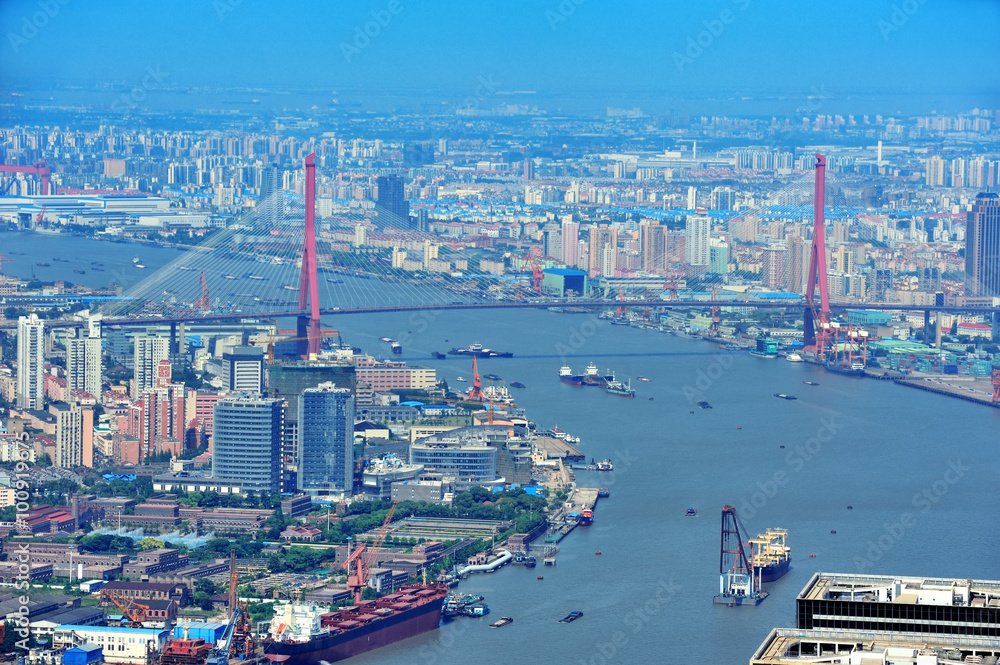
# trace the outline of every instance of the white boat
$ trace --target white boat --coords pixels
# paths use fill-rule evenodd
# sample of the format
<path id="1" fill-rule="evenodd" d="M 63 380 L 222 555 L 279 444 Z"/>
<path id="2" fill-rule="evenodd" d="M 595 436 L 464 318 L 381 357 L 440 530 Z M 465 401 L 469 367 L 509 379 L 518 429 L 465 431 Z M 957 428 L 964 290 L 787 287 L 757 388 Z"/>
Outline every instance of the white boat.
<path id="1" fill-rule="evenodd" d="M 803 362 L 802 357 L 798 354 L 793 352 L 786 355 L 786 360 L 789 362 Z"/>
<path id="2" fill-rule="evenodd" d="M 455 379 L 458 382 L 467 382 L 467 380 L 463 377 L 460 376 Z"/>
<path id="3" fill-rule="evenodd" d="M 138 269 L 144 269 L 147 267 L 146 266 L 140 263 L 134 263 L 134 267 Z"/>
<path id="4" fill-rule="evenodd" d="M 135 256 L 132 261 L 133 261 L 133 264 L 139 264 L 140 262 L 140 258 L 137 256 Z"/>

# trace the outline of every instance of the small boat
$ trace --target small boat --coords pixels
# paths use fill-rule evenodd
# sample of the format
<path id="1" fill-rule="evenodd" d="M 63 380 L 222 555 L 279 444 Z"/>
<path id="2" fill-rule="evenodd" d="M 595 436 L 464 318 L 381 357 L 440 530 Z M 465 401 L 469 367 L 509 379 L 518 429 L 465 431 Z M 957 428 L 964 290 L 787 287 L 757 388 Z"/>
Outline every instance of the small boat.
<path id="1" fill-rule="evenodd" d="M 598 489 L 598 498 L 610 498 L 610 488 L 606 487 L 602 487 Z"/>
<path id="2" fill-rule="evenodd" d="M 696 516 L 698 511 L 694 508 L 688 508 L 686 511 L 685 515 L 688 516 Z"/>
<path id="3" fill-rule="evenodd" d="M 602 554 L 601 550 L 597 550 L 596 552 L 595 550 L 595 555 L 600 555 Z"/>
<path id="4" fill-rule="evenodd" d="M 503 616 L 498 620 L 490 624 L 489 628 L 499 628 L 511 623 L 514 621 L 512 617 L 508 616 Z"/>
<path id="5" fill-rule="evenodd" d="M 543 580 L 545 578 L 541 575 L 540 575 L 535 579 L 539 580 Z"/>
<path id="6" fill-rule="evenodd" d="M 830 531 L 831 534 L 835 534 L 838 532 L 835 529 Z"/>
<path id="7" fill-rule="evenodd" d="M 524 389 L 526 387 L 523 383 L 515 381 L 510 384 L 512 388 L 520 389 Z"/>
<path id="8" fill-rule="evenodd" d="M 396 341 L 392 341 L 390 345 L 390 349 L 392 353 L 397 355 L 402 353 L 402 347 L 400 343 Z"/>
<path id="9" fill-rule="evenodd" d="M 810 558 L 816 558 L 816 554 L 814 553 L 810 553 Z"/>
<path id="10" fill-rule="evenodd" d="M 705 409 L 710 409 L 713 407 L 706 401 L 699 401 L 697 404 L 700 408 Z"/>
<path id="11" fill-rule="evenodd" d="M 178 265 L 178 269 L 182 271 L 190 271 L 194 270 L 193 268 L 183 265 L 179 266 Z"/>
<path id="12" fill-rule="evenodd" d="M 649 382 L 650 382 L 650 379 L 646 377 L 642 376 L 638 376 L 637 379 L 638 381 Z"/>
<path id="13" fill-rule="evenodd" d="M 66 263 L 70 262 L 66 259 L 56 257 L 58 258 L 53 258 L 53 262 L 54 261 Z"/>
<path id="14" fill-rule="evenodd" d="M 227 274 L 223 276 L 224 279 L 231 280 L 235 280 L 236 278 L 235 276 L 228 274 Z"/>
<path id="15" fill-rule="evenodd" d="M 561 623 L 570 623 L 582 617 L 583 613 L 580 611 L 575 611 L 570 612 L 567 616 L 557 622 Z"/>
<path id="16" fill-rule="evenodd" d="M 103 272 L 105 268 L 95 267 L 91 269 L 93 270 L 91 271 L 99 271 Z"/>
<path id="17" fill-rule="evenodd" d="M 392 338 L 386 337 L 381 337 L 380 336 L 379 341 L 386 343 L 392 342 L 393 340 Z"/>
<path id="18" fill-rule="evenodd" d="M 493 373 L 488 373 L 490 374 L 484 374 L 483 377 L 484 378 L 488 380 L 497 381 L 503 380 L 500 376 Z"/>
<path id="19" fill-rule="evenodd" d="M 776 393 L 772 396 L 783 399 L 788 400 L 794 400 L 798 399 L 795 396 L 782 393 Z"/>
<path id="20" fill-rule="evenodd" d="M 456 382 L 467 382 L 467 380 L 463 377 L 459 376 L 455 378 Z"/>
<path id="21" fill-rule="evenodd" d="M 42 267 L 50 267 L 51 264 L 46 262 L 37 262 L 36 265 Z"/>
<path id="22" fill-rule="evenodd" d="M 132 260 L 133 264 L 139 264 L 140 262 L 140 258 L 137 256 L 135 256 Z"/>
<path id="23" fill-rule="evenodd" d="M 91 265 L 96 266 L 104 266 L 104 264 L 103 263 L 94 261 L 94 262 L 91 263 Z"/>
<path id="24" fill-rule="evenodd" d="M 803 381 L 802 383 L 806 385 L 814 386 L 818 386 L 819 384 L 820 383 L 809 381 Z"/>
<path id="25" fill-rule="evenodd" d="M 597 463 L 596 467 L 598 471 L 613 471 L 613 464 L 610 459 L 606 459 Z"/>
<path id="26" fill-rule="evenodd" d="M 444 359 L 446 359 L 446 355 L 442 353 L 438 352 L 432 352 L 432 357 L 439 360 Z"/>
<path id="27" fill-rule="evenodd" d="M 283 289 L 291 291 L 299 291 L 298 287 L 297 287 L 290 285 L 283 285 L 282 288 Z"/>
<path id="28" fill-rule="evenodd" d="M 786 355 L 786 361 L 791 362 L 803 362 L 802 357 L 798 354 L 793 352 Z"/>
<path id="29" fill-rule="evenodd" d="M 140 263 L 134 263 L 134 267 L 138 269 L 144 269 L 147 267 L 146 266 Z"/>
<path id="30" fill-rule="evenodd" d="M 848 505 L 847 508 L 848 510 L 852 510 L 853 508 L 853 506 L 852 505 Z"/>

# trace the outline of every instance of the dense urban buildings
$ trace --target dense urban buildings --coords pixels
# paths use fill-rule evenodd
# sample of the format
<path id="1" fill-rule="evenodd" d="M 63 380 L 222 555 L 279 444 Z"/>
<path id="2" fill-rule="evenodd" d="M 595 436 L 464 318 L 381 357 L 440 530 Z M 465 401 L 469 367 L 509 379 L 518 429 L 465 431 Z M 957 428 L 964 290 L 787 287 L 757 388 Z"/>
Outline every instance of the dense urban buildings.
<path id="1" fill-rule="evenodd" d="M 213 478 L 238 482 L 243 492 L 278 492 L 281 488 L 281 447 L 283 416 L 282 404 L 280 400 L 251 395 L 234 395 L 217 401 L 214 408 L 212 468 Z"/>

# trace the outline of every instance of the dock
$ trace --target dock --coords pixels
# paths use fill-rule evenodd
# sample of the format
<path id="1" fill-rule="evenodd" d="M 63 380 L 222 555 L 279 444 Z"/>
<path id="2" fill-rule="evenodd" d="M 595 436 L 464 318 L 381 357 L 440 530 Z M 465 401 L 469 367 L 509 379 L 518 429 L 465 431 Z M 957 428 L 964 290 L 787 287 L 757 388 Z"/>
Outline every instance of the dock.
<path id="1" fill-rule="evenodd" d="M 559 542 L 574 529 L 578 526 L 578 522 L 567 519 L 570 514 L 580 514 L 585 510 L 594 510 L 598 500 L 599 488 L 575 488 L 563 505 L 549 520 L 550 527 L 544 542 L 548 544 L 555 544 Z"/>

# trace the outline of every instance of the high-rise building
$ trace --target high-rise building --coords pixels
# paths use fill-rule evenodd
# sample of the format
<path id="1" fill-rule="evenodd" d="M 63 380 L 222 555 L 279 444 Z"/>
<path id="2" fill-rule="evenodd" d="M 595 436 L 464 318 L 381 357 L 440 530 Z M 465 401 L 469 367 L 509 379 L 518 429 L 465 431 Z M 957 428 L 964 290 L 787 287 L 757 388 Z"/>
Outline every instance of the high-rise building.
<path id="1" fill-rule="evenodd" d="M 213 418 L 213 477 L 223 480 L 238 481 L 243 492 L 249 491 L 275 493 L 281 491 L 282 469 L 280 457 L 283 419 L 283 409 L 281 400 L 241 394 L 223 398 L 215 404 Z"/>
<path id="2" fill-rule="evenodd" d="M 810 243 L 800 236 L 793 236 L 787 240 L 788 253 L 787 258 L 788 272 L 787 289 L 792 292 L 801 294 L 805 292 L 808 279 Z"/>
<path id="3" fill-rule="evenodd" d="M 765 248 L 763 252 L 762 271 L 762 281 L 765 287 L 776 290 L 783 290 L 787 288 L 787 277 L 786 260 L 788 252 L 787 248 L 782 245 L 776 245 Z"/>
<path id="4" fill-rule="evenodd" d="M 132 395 L 133 399 L 137 399 L 145 391 L 155 386 L 160 361 L 169 360 L 169 339 L 164 337 L 136 336 L 134 340 L 134 375 Z"/>
<path id="5" fill-rule="evenodd" d="M 693 186 L 689 186 L 687 192 L 687 209 L 691 211 L 695 210 L 697 206 L 697 188 Z"/>
<path id="6" fill-rule="evenodd" d="M 223 352 L 222 361 L 222 378 L 224 391 L 262 393 L 264 389 L 264 355 L 263 348 L 258 346 L 237 346 Z"/>
<path id="7" fill-rule="evenodd" d="M 410 224 L 409 215 L 409 203 L 405 197 L 404 179 L 399 175 L 392 174 L 385 176 L 378 176 L 377 181 L 377 187 L 378 191 L 376 204 L 377 220 L 380 227 L 386 227 L 409 228 Z"/>
<path id="8" fill-rule="evenodd" d="M 574 266 L 578 265 L 579 259 L 579 224 L 574 222 L 563 222 L 561 231 L 562 257 L 562 261 L 568 266 Z"/>
<path id="9" fill-rule="evenodd" d="M 612 275 L 617 256 L 617 250 L 619 229 L 595 226 L 589 228 L 589 274 L 594 275 L 603 274 L 605 263 L 605 247 L 611 247 L 611 257 Z"/>
<path id="10" fill-rule="evenodd" d="M 561 234 L 560 227 L 554 223 L 547 223 L 543 229 L 543 255 L 548 257 L 557 258 L 561 258 L 563 254 Z"/>
<path id="11" fill-rule="evenodd" d="M 965 295 L 973 297 L 1000 297 L 1000 196 L 995 193 L 981 193 L 976 197 L 976 201 L 968 216 L 966 228 L 965 269 Z"/>
<path id="12" fill-rule="evenodd" d="M 55 457 L 53 461 L 54 466 L 66 469 L 74 469 L 81 466 L 93 467 L 93 411 L 78 404 L 56 402 L 49 405 L 49 411 L 55 418 Z"/>
<path id="13" fill-rule="evenodd" d="M 692 266 L 710 266 L 710 236 L 711 224 L 709 216 L 689 215 L 686 219 L 685 234 L 686 240 L 685 247 L 687 263 Z"/>
<path id="14" fill-rule="evenodd" d="M 524 182 L 528 183 L 534 180 L 534 172 L 535 166 L 533 160 L 527 157 L 524 161 Z"/>
<path id="15" fill-rule="evenodd" d="M 932 187 L 944 185 L 945 177 L 945 166 L 944 161 L 940 156 L 934 155 L 928 158 L 926 162 L 926 176 L 925 181 L 926 185 Z"/>
<path id="16" fill-rule="evenodd" d="M 640 237 L 642 256 L 642 270 L 656 274 L 664 274 L 668 267 L 667 251 L 668 247 L 668 231 L 667 227 L 654 223 L 642 224 Z"/>
<path id="17" fill-rule="evenodd" d="M 892 289 L 893 283 L 893 273 L 891 269 L 876 269 L 874 272 L 874 280 L 872 286 L 872 299 L 876 302 L 887 302 L 887 292 Z"/>
<path id="18" fill-rule="evenodd" d="M 20 317 L 18 321 L 17 352 L 18 365 L 16 391 L 16 403 L 19 408 L 38 410 L 42 408 L 43 402 L 44 374 L 44 323 L 34 313 L 26 317 Z"/>
<path id="19" fill-rule="evenodd" d="M 710 205 L 712 209 L 726 211 L 733 210 L 734 204 L 734 193 L 729 187 L 715 187 L 711 193 L 711 198 Z"/>
<path id="20" fill-rule="evenodd" d="M 308 493 L 327 494 L 350 493 L 353 485 L 354 398 L 350 389 L 337 387 L 332 383 L 327 382 L 303 391 L 298 402 L 298 420 L 299 424 L 297 489 Z"/>
<path id="21" fill-rule="evenodd" d="M 724 275 L 728 273 L 729 253 L 729 246 L 725 241 L 719 240 L 720 241 L 713 240 L 710 244 L 710 265 L 709 272 L 718 275 Z"/>
<path id="22" fill-rule="evenodd" d="M 961 188 L 966 186 L 966 161 L 961 157 L 951 160 L 950 169 L 950 186 L 953 188 Z"/>
<path id="23" fill-rule="evenodd" d="M 186 431 L 187 417 L 186 403 L 187 391 L 184 385 L 172 382 L 171 363 L 165 359 L 158 364 L 156 384 L 142 393 L 129 408 L 129 433 L 139 441 L 139 458 L 144 461 L 153 454 L 168 451 L 175 455 L 183 452 Z"/>
<path id="24" fill-rule="evenodd" d="M 66 348 L 67 391 L 83 391 L 93 396 L 100 402 L 102 395 L 101 385 L 102 367 L 102 338 L 91 336 L 91 331 L 78 331 L 71 329 L 67 331 Z"/>

